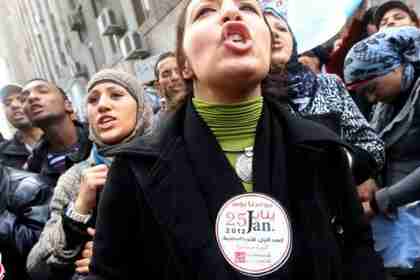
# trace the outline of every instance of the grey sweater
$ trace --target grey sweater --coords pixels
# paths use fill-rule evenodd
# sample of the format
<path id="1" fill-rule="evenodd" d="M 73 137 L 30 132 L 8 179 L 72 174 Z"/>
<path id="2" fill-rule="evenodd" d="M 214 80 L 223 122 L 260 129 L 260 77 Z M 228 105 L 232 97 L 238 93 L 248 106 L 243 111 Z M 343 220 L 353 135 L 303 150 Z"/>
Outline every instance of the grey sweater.
<path id="1" fill-rule="evenodd" d="M 75 259 L 80 252 L 84 245 L 83 243 L 76 245 L 69 249 L 66 240 L 66 235 L 63 228 L 62 217 L 66 207 L 70 202 L 74 202 L 78 196 L 82 170 L 94 164 L 92 153 L 88 159 L 73 166 L 60 177 L 55 188 L 50 207 L 50 218 L 46 224 L 37 243 L 32 249 L 27 260 L 27 268 L 28 272 L 33 279 L 48 279 L 51 275 L 51 267 L 63 267 L 73 265 Z"/>

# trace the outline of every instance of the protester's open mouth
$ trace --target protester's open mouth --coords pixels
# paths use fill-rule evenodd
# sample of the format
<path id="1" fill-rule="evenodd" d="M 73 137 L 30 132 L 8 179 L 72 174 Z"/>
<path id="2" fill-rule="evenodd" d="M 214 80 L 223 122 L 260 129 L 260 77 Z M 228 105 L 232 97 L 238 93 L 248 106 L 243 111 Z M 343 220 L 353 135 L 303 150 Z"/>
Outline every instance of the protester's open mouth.
<path id="1" fill-rule="evenodd" d="M 283 48 L 283 45 L 280 43 L 276 42 L 275 41 L 272 47 L 274 48 L 272 49 L 279 50 Z"/>
<path id="2" fill-rule="evenodd" d="M 244 53 L 251 49 L 253 43 L 251 39 L 250 33 L 247 27 L 244 23 L 237 21 L 231 21 L 233 22 L 228 22 L 224 24 L 222 33 L 223 37 L 223 43 L 225 47 L 232 51 L 236 53 Z"/>
<path id="3" fill-rule="evenodd" d="M 14 113 L 13 116 L 14 119 L 21 119 L 25 117 L 25 114 L 23 112 L 19 111 L 18 111 Z"/>
<path id="4" fill-rule="evenodd" d="M 106 116 L 102 116 L 97 120 L 97 124 L 100 129 L 106 129 L 111 128 L 114 124 L 116 120 L 116 118 L 111 116 L 105 115 Z"/>

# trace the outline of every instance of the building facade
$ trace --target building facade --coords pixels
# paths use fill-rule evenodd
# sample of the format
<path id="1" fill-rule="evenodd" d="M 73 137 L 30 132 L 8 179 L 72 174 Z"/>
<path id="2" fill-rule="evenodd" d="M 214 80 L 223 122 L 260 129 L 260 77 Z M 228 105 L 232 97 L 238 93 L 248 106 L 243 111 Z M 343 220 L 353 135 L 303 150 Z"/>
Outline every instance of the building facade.
<path id="1" fill-rule="evenodd" d="M 147 83 L 154 80 L 153 67 L 157 57 L 163 52 L 174 49 L 175 41 L 175 26 L 178 13 L 182 4 L 182 0 L 119 0 L 18 0 L 3 2 L 0 6 L 7 6 L 6 10 L 1 7 L 1 11 L 7 11 L 10 21 L 2 25 L 12 39 L 16 33 L 21 37 L 17 38 L 22 46 L 22 55 L 17 56 L 9 55 L 15 59 L 7 63 L 13 68 L 14 75 L 11 80 L 22 82 L 34 77 L 41 77 L 55 82 L 67 92 L 79 116 L 83 118 L 85 113 L 83 103 L 86 83 L 93 74 L 102 68 L 118 68 L 135 74 L 142 82 Z M 10 50 L 19 49 L 11 45 Z M 14 25 L 16 29 L 7 29 Z"/>

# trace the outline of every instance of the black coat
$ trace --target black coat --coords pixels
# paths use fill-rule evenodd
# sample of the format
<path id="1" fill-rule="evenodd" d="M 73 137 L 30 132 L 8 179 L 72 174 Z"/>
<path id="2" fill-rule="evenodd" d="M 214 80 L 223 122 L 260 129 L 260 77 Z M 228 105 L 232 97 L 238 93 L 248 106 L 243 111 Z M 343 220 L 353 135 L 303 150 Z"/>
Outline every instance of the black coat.
<path id="1" fill-rule="evenodd" d="M 24 143 L 21 141 L 19 133 L 16 133 L 13 138 L 0 143 L 0 164 L 11 167 L 19 169 L 23 169 L 24 166 L 27 160 L 30 155 L 30 151 L 28 151 Z"/>
<path id="2" fill-rule="evenodd" d="M 210 131 L 190 103 L 173 117 L 157 138 L 140 138 L 113 153 L 117 155 L 108 176 L 108 180 L 101 197 L 94 244 L 94 253 L 89 280 L 116 279 L 132 279 L 138 275 L 148 274 L 154 279 L 191 279 L 210 280 L 251 279 L 233 270 L 223 258 L 217 246 L 213 232 L 216 215 L 222 204 L 235 195 L 245 192 L 239 180 L 233 172 Z M 341 144 L 330 130 L 310 121 L 294 118 L 271 101 L 265 100 L 263 117 L 258 126 L 254 159 L 255 175 L 254 190 L 277 196 L 291 215 L 294 239 L 292 255 L 287 264 L 278 271 L 260 279 L 358 279 L 384 279 L 381 259 L 374 253 L 370 226 L 363 218 L 363 212 L 355 190 L 346 156 Z M 273 185 L 278 188 L 264 190 L 267 185 L 260 183 L 276 177 L 277 166 L 271 166 L 270 147 L 274 147 L 277 142 L 285 145 L 285 164 L 287 172 L 287 188 L 281 188 L 283 184 L 281 176 Z M 272 131 L 275 126 L 269 122 L 280 122 L 282 132 Z M 336 232 L 336 227 L 342 227 L 345 233 L 339 236 Z M 333 225 L 329 221 L 334 215 L 339 223 Z M 264 137 L 268 142 L 260 142 Z M 267 116 L 275 116 L 273 120 Z"/>
<path id="3" fill-rule="evenodd" d="M 37 241 L 42 230 L 48 218 L 48 204 L 53 191 L 52 187 L 44 181 L 42 177 L 36 174 L 7 167 L 0 165 L 0 252 L 2 255 L 2 261 L 5 267 L 7 280 L 23 280 L 27 279 L 26 270 L 26 259 L 30 250 Z"/>

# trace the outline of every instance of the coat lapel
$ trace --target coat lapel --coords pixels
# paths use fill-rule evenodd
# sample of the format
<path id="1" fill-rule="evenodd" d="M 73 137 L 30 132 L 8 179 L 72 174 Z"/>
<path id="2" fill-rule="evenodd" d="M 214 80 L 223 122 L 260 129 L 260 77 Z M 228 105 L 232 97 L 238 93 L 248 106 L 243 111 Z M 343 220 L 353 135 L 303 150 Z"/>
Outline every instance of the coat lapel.
<path id="1" fill-rule="evenodd" d="M 253 164 L 254 191 L 267 194 L 276 198 L 279 202 L 285 206 L 287 205 L 287 189 L 286 166 L 285 162 L 286 156 L 286 152 L 283 132 L 283 128 L 278 119 L 273 116 L 272 111 L 269 107 L 269 104 L 265 103 L 262 116 L 258 125 L 257 130 L 254 151 L 254 160 Z"/>
<path id="2" fill-rule="evenodd" d="M 169 144 L 172 146 L 167 155 L 161 154 L 153 168 L 145 175 L 143 166 L 149 165 L 144 158 L 138 158 L 132 165 L 134 173 L 140 184 L 141 189 L 157 220 L 163 227 L 168 229 L 177 240 L 177 244 L 181 244 L 182 251 L 190 251 L 202 247 L 213 239 L 211 233 L 208 229 L 213 228 L 208 215 L 208 211 L 203 196 L 197 187 L 198 183 L 194 175 L 191 171 L 191 164 L 189 160 L 186 156 L 185 146 L 181 139 L 179 138 Z"/>
<path id="3" fill-rule="evenodd" d="M 191 163 L 192 168 L 198 179 L 199 183 L 199 187 L 206 201 L 212 223 L 215 222 L 219 210 L 226 201 L 235 196 L 245 192 L 243 187 L 233 168 L 228 161 L 217 141 L 210 130 L 205 123 L 194 109 L 190 100 L 187 106 L 186 118 L 184 125 L 184 133 L 186 145 L 186 150 Z"/>

